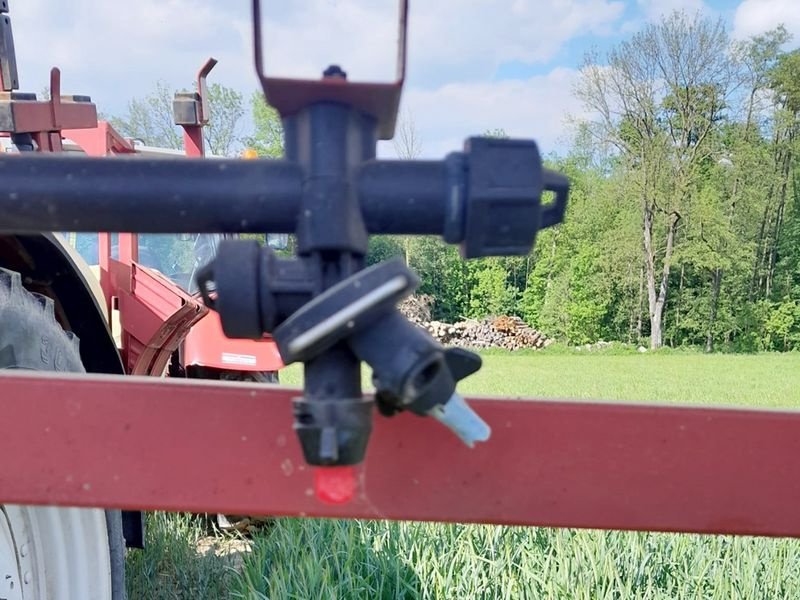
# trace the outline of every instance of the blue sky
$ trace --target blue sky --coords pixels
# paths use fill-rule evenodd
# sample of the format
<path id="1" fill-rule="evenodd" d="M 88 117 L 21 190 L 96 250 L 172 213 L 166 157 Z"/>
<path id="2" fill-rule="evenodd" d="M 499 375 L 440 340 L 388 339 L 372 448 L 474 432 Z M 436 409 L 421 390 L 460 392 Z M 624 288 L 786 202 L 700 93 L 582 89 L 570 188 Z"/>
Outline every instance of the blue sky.
<path id="1" fill-rule="evenodd" d="M 584 115 L 572 92 L 584 52 L 593 47 L 602 51 L 674 8 L 724 17 L 734 38 L 749 37 L 783 22 L 800 40 L 800 0 L 411 0 L 410 19 L 409 75 L 402 107 L 405 118 L 415 123 L 423 156 L 438 157 L 459 147 L 466 136 L 501 127 L 511 135 L 537 138 L 544 152 L 564 147 L 569 136 L 569 121 Z M 61 66 L 64 92 L 90 94 L 103 113 L 122 113 L 129 98 L 147 93 L 158 79 L 178 87 L 189 87 L 200 64 L 211 54 L 221 61 L 211 77 L 248 94 L 257 87 L 252 64 L 249 0 L 69 0 L 10 0 L 22 89 L 37 92 L 45 87 L 50 65 Z M 269 70 L 287 75 L 316 76 L 328 62 L 340 62 L 353 79 L 390 79 L 394 70 L 396 0 L 262 0 L 267 10 L 265 45 Z M 381 155 L 391 156 L 394 149 L 390 142 L 382 146 Z"/>

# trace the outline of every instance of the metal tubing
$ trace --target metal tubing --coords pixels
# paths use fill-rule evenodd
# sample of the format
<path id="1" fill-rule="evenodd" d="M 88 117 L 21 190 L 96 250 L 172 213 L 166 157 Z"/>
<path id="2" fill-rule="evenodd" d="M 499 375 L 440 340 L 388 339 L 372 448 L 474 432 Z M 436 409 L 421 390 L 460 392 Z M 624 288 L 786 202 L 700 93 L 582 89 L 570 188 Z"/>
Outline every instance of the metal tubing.
<path id="1" fill-rule="evenodd" d="M 115 158 L 111 159 L 61 156 L 27 156 L 11 155 L 0 160 L 0 231 L 20 233 L 47 231 L 123 231 L 145 233 L 219 232 L 292 233 L 295 229 L 302 182 L 302 169 L 298 165 L 281 161 Z"/>
<path id="2" fill-rule="evenodd" d="M 364 136 L 364 130 L 374 133 L 374 121 L 360 117 L 345 106 L 333 103 L 323 103 L 312 106 L 295 117 L 299 124 L 295 143 L 298 153 L 297 159 L 305 168 L 302 208 L 297 229 L 298 245 L 298 254 L 307 256 L 315 252 L 337 252 L 361 255 L 366 253 L 368 242 L 357 197 L 351 193 L 351 180 L 348 164 L 359 164 L 363 159 L 364 147 L 359 143 Z M 337 273 L 334 283 L 352 273 Z M 329 256 L 326 260 L 339 261 Z"/>
<path id="3" fill-rule="evenodd" d="M 219 232 L 294 233 L 302 187 L 303 167 L 282 161 L 200 160 L 180 160 L 129 158 L 102 159 L 70 156 L 13 155 L 0 158 L 0 231 L 23 233 L 46 231 L 128 231 L 144 233 Z M 371 161 L 359 170 L 357 195 L 367 230 L 372 234 L 414 234 L 441 235 L 448 221 L 457 216 L 462 207 L 459 194 L 452 195 L 453 177 L 444 161 Z"/>
<path id="4" fill-rule="evenodd" d="M 358 180 L 358 195 L 368 231 L 386 234 L 410 234 L 443 235 L 449 187 L 447 163 L 443 161 L 398 161 L 372 161 L 364 164 L 360 169 Z"/>

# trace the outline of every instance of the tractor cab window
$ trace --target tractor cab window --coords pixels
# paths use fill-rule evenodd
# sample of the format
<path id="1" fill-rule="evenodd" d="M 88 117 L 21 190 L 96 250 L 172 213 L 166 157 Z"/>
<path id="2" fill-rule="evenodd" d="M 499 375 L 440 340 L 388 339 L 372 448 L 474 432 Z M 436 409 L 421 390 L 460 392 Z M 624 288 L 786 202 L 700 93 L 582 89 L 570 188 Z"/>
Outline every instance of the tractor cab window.
<path id="1" fill-rule="evenodd" d="M 198 292 L 194 277 L 195 271 L 212 260 L 216 254 L 219 243 L 223 236 L 219 234 L 139 234 L 139 263 L 154 269 L 171 279 L 182 288 L 190 293 Z"/>
<path id="2" fill-rule="evenodd" d="M 198 291 L 194 278 L 196 270 L 211 261 L 216 254 L 219 242 L 224 236 L 220 234 L 139 234 L 138 239 L 138 263 L 158 271 L 173 281 L 187 292 L 194 293 Z M 99 239 L 97 233 L 86 233 L 64 232 L 60 234 L 72 245 L 89 265 L 99 265 Z M 119 261 L 119 234 L 111 234 L 111 257 Z"/>
<path id="3" fill-rule="evenodd" d="M 99 245 L 98 234 L 94 233 L 61 232 L 61 234 L 72 247 L 78 252 L 88 265 L 99 265 Z"/>
<path id="4" fill-rule="evenodd" d="M 99 265 L 99 234 L 91 232 L 60 232 L 60 235 L 78 252 L 88 265 Z M 111 258 L 118 260 L 119 256 L 118 239 L 118 234 L 112 232 L 111 237 Z"/>
<path id="5" fill-rule="evenodd" d="M 274 250 L 287 250 L 289 243 L 289 234 L 266 234 L 266 242 L 268 246 Z"/>

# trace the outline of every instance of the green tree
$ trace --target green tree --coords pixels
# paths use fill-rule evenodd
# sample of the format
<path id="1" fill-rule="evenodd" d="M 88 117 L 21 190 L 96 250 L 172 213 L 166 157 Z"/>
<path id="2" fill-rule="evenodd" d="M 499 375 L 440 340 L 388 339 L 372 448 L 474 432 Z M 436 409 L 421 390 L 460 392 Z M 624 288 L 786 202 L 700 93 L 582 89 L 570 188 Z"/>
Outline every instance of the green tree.
<path id="1" fill-rule="evenodd" d="M 792 344 L 800 342 L 800 303 L 787 297 L 779 303 L 774 303 L 765 323 L 765 337 L 764 344 L 766 349 L 788 351 Z"/>
<path id="2" fill-rule="evenodd" d="M 255 150 L 261 156 L 273 158 L 281 158 L 284 153 L 284 143 L 282 123 L 278 112 L 272 107 L 267 104 L 262 93 L 257 91 L 252 94 L 250 101 L 254 130 L 252 134 L 246 137 L 244 141 L 245 145 Z"/>
<path id="3" fill-rule="evenodd" d="M 166 148 L 179 149 L 183 148 L 183 142 L 180 130 L 175 124 L 172 112 L 172 106 L 174 91 L 166 82 L 160 80 L 155 83 L 153 90 L 145 96 L 131 99 L 128 103 L 125 116 L 111 118 L 111 123 L 118 132 L 126 137 L 140 140 L 147 145 Z"/>
<path id="4" fill-rule="evenodd" d="M 367 265 L 373 265 L 383 261 L 398 257 L 404 257 L 404 250 L 401 244 L 396 237 L 385 235 L 375 235 L 369 237 L 369 245 L 366 260 Z"/>
<path id="5" fill-rule="evenodd" d="M 758 291 L 763 293 L 765 300 L 776 296 L 776 268 L 780 261 L 779 250 L 783 247 L 782 240 L 784 236 L 787 211 L 798 198 L 792 196 L 797 190 L 794 177 L 800 140 L 800 71 L 800 49 L 779 56 L 777 63 L 770 74 L 770 88 L 774 93 L 773 159 L 774 172 L 758 238 L 758 251 L 755 263 L 754 282 Z M 796 257 L 800 257 L 796 251 L 791 253 Z"/>
<path id="6" fill-rule="evenodd" d="M 205 143 L 212 155 L 232 157 L 241 150 L 241 119 L 244 115 L 243 98 L 242 94 L 235 90 L 217 83 L 208 86 L 208 101 L 211 113 L 208 124 L 204 128 Z"/>
<path id="7" fill-rule="evenodd" d="M 586 107 L 598 115 L 589 129 L 599 144 L 613 146 L 618 151 L 622 165 L 635 188 L 641 216 L 643 261 L 648 303 L 651 348 L 663 345 L 663 320 L 679 226 L 690 209 L 690 200 L 701 172 L 701 167 L 714 150 L 711 139 L 733 85 L 733 68 L 728 54 L 729 42 L 723 22 L 677 12 L 657 23 L 648 25 L 609 52 L 604 63 L 596 56 L 588 55 L 577 92 Z"/>
<path id="8" fill-rule="evenodd" d="M 519 292 L 515 287 L 508 282 L 508 272 L 499 259 L 484 259 L 471 265 L 473 269 L 472 277 L 474 281 L 470 291 L 468 316 L 475 318 L 515 314 L 517 310 L 516 304 Z"/>
<path id="9" fill-rule="evenodd" d="M 120 117 L 111 117 L 110 122 L 123 136 L 140 140 L 150 146 L 177 149 L 183 149 L 183 137 L 181 128 L 175 125 L 173 113 L 173 100 L 175 90 L 163 81 L 158 81 L 150 93 L 140 98 L 134 98 L 129 101 L 125 115 Z M 208 87 L 208 99 L 210 110 L 209 123 L 204 129 L 204 137 L 209 153 L 220 156 L 232 156 L 241 148 L 240 136 L 240 120 L 244 113 L 241 94 L 233 89 L 214 83 Z"/>
<path id="10" fill-rule="evenodd" d="M 585 245 L 580 252 L 572 258 L 570 266 L 570 283 L 568 297 L 564 309 L 568 317 L 566 335 L 571 342 L 579 344 L 593 342 L 605 337 L 606 323 L 611 302 L 610 287 L 601 267 L 601 255 L 597 247 Z"/>

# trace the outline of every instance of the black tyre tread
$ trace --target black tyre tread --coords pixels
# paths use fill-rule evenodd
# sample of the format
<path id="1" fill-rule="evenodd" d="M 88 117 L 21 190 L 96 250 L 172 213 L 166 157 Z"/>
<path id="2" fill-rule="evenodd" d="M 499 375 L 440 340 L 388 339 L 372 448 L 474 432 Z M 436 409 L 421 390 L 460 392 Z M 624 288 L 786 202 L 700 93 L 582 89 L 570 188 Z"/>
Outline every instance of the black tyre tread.
<path id="1" fill-rule="evenodd" d="M 70 372 L 85 372 L 79 353 L 79 340 L 74 334 L 65 332 L 56 320 L 53 300 L 42 295 L 30 292 L 23 287 L 20 274 L 0 267 L 0 353 L 0 368 L 16 368 L 36 370 Z"/>
<path id="2" fill-rule="evenodd" d="M 43 311 L 48 317 L 52 317 L 53 320 L 55 320 L 55 316 L 54 303 L 52 299 L 48 297 L 38 293 L 30 292 L 30 294 L 40 305 Z"/>
<path id="3" fill-rule="evenodd" d="M 26 290 L 18 273 L 0 267 L 0 369 L 15 368 L 50 371 L 85 372 L 80 356 L 78 335 L 64 330 L 55 318 L 54 303 L 51 298 Z M 106 517 L 112 573 L 112 600 L 126 600 L 124 572 L 124 541 L 119 511 L 106 511 Z"/>

